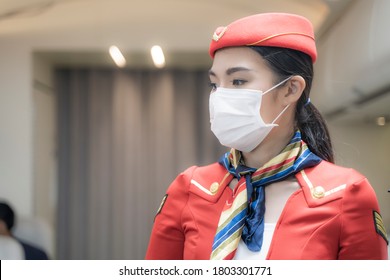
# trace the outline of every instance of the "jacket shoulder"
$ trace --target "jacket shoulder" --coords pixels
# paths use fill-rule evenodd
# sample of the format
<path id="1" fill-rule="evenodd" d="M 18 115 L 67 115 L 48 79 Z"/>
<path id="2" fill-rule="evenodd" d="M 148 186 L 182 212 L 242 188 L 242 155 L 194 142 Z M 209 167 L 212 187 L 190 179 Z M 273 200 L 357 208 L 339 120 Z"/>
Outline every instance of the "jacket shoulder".
<path id="1" fill-rule="evenodd" d="M 190 180 L 189 188 L 189 192 L 198 196 L 211 202 L 216 202 L 223 192 L 223 191 L 231 180 L 233 176 L 221 165 L 218 163 L 214 163 L 206 166 L 196 167 L 193 171 Z"/>
<path id="2" fill-rule="evenodd" d="M 366 177 L 353 169 L 340 166 L 323 160 L 321 163 L 313 167 L 302 170 L 295 175 L 302 188 L 306 199 L 310 207 L 311 206 L 315 206 L 323 204 L 327 202 L 342 198 L 346 190 L 351 187 L 360 182 L 366 181 Z M 367 183 L 368 187 L 372 187 Z"/>

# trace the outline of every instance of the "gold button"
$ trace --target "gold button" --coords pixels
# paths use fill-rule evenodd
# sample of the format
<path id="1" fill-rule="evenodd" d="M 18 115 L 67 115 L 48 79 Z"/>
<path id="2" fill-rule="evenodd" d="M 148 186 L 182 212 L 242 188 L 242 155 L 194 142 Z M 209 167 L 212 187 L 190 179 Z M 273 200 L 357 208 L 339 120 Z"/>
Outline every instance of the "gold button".
<path id="1" fill-rule="evenodd" d="M 324 197 L 325 195 L 325 190 L 322 186 L 318 186 L 314 188 L 312 193 L 313 197 L 318 199 Z"/>
<path id="2" fill-rule="evenodd" d="M 211 184 L 210 188 L 210 192 L 213 194 L 214 194 L 218 191 L 219 185 L 219 183 L 217 182 L 215 182 Z"/>

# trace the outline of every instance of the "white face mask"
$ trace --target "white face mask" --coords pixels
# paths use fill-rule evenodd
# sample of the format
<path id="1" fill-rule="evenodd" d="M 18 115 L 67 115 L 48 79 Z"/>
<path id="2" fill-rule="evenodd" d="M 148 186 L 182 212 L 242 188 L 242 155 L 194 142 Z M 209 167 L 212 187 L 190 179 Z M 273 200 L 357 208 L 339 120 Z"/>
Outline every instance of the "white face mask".
<path id="1" fill-rule="evenodd" d="M 222 145 L 245 152 L 250 152 L 260 144 L 270 132 L 273 127 L 278 126 L 275 122 L 285 111 L 289 106 L 288 104 L 277 117 L 270 124 L 266 124 L 263 120 L 260 114 L 260 109 L 263 95 L 269 92 L 282 84 L 292 77 L 289 77 L 263 93 L 262 91 L 246 89 L 235 89 L 219 88 L 214 92 L 210 94 L 209 105 L 211 129 Z"/>

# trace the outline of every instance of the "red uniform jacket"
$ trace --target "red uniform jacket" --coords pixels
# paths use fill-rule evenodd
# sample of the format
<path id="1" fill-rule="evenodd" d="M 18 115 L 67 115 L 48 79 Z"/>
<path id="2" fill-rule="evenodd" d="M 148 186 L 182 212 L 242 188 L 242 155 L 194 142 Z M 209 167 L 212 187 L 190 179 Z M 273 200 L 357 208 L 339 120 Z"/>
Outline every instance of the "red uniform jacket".
<path id="1" fill-rule="evenodd" d="M 296 177 L 301 187 L 290 196 L 278 220 L 270 247 L 268 252 L 267 259 L 318 259 L 322 260 L 335 259 L 387 259 L 387 237 L 379 211 L 376 195 L 366 178 L 354 170 L 337 166 L 328 162 L 323 161 L 318 165 L 297 173 Z M 213 241 L 222 209 L 227 199 L 232 196 L 232 190 L 228 185 L 232 178 L 225 168 L 216 163 L 205 167 L 191 167 L 177 177 L 170 186 L 156 216 L 145 259 L 209 259 Z"/>

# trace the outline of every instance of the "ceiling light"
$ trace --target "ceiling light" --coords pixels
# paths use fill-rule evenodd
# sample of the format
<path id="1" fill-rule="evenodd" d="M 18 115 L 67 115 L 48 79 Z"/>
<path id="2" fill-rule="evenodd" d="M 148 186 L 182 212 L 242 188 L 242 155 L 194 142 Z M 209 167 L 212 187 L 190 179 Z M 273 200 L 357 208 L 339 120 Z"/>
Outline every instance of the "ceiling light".
<path id="1" fill-rule="evenodd" d="M 118 47 L 113 45 L 109 48 L 109 52 L 113 60 L 117 66 L 122 68 L 123 67 L 126 65 L 126 60 L 121 52 Z"/>
<path id="2" fill-rule="evenodd" d="M 376 122 L 378 126 L 382 126 L 386 125 L 386 118 L 384 117 L 378 117 L 376 120 Z"/>
<path id="3" fill-rule="evenodd" d="M 165 57 L 163 51 L 161 47 L 157 45 L 156 45 L 151 48 L 151 54 L 154 64 L 157 68 L 163 68 L 165 65 Z"/>

